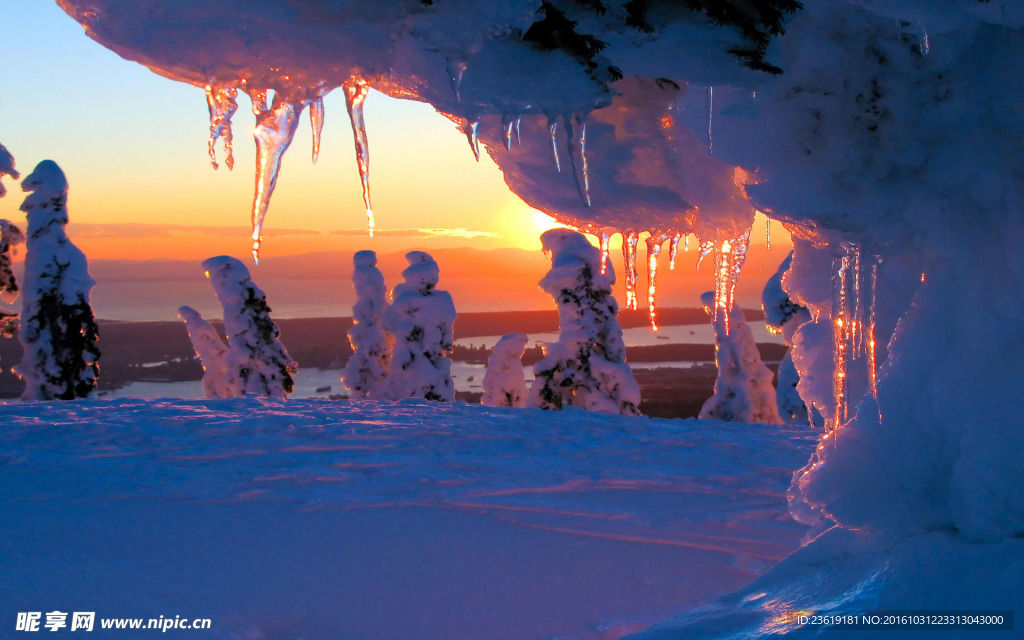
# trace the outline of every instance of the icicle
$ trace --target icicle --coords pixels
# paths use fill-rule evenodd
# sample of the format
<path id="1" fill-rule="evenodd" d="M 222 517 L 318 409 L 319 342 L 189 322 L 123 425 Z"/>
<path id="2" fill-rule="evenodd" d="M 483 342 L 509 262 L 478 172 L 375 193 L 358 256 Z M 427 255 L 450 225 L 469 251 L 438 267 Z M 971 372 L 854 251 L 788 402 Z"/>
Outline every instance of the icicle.
<path id="1" fill-rule="evenodd" d="M 627 309 L 637 310 L 637 301 L 635 292 L 637 279 L 636 258 L 639 235 L 635 230 L 629 229 L 623 235 L 623 242 L 622 246 L 625 270 L 626 304 Z"/>
<path id="2" fill-rule="evenodd" d="M 215 144 L 218 139 L 223 138 L 223 146 L 225 154 L 225 162 L 229 170 L 233 169 L 234 162 L 233 153 L 233 136 L 231 120 L 237 109 L 237 89 L 233 87 L 218 87 L 208 84 L 205 89 L 210 119 L 210 133 L 208 142 L 211 165 L 214 169 L 218 169 L 218 164 L 216 158 Z"/>
<path id="3" fill-rule="evenodd" d="M 507 151 L 511 151 L 512 145 L 513 128 L 515 124 L 515 121 L 509 113 L 505 113 L 502 117 L 502 128 L 504 135 L 504 143 Z"/>
<path id="4" fill-rule="evenodd" d="M 604 276 L 607 272 L 607 268 L 609 257 L 609 249 L 611 233 L 607 230 L 602 230 L 600 237 L 601 262 L 600 273 Z"/>
<path id="5" fill-rule="evenodd" d="M 375 224 L 371 204 L 369 177 L 369 149 L 363 111 L 363 106 L 370 87 L 366 80 L 358 76 L 354 76 L 342 85 L 345 95 L 347 108 L 350 118 L 354 138 L 356 158 L 362 186 L 363 196 L 367 217 L 369 237 L 373 237 Z"/>
<path id="6" fill-rule="evenodd" d="M 463 76 L 467 68 L 467 62 L 460 60 L 453 60 L 449 57 L 446 61 L 446 69 L 449 75 L 452 90 L 458 102 L 461 102 L 460 87 Z"/>
<path id="7" fill-rule="evenodd" d="M 684 242 L 684 252 L 688 252 L 689 250 L 689 234 L 685 234 L 683 242 Z"/>
<path id="8" fill-rule="evenodd" d="M 585 206 L 591 207 L 589 176 L 586 153 L 586 114 L 577 113 L 572 115 L 564 115 L 564 122 L 567 138 L 567 145 L 574 176 L 579 194 Z"/>
<path id="9" fill-rule="evenodd" d="M 558 127 L 557 119 L 553 116 L 548 116 L 548 125 L 551 147 L 557 172 L 561 172 L 560 162 L 557 144 L 557 125 Z"/>
<path id="10" fill-rule="evenodd" d="M 480 160 L 480 152 L 478 135 L 479 125 L 479 121 L 473 120 L 475 121 L 468 121 L 464 124 L 462 129 L 464 134 L 466 135 L 472 151 L 477 162 Z"/>
<path id="11" fill-rule="evenodd" d="M 683 236 L 683 234 L 677 233 L 670 238 L 670 270 L 674 270 L 676 258 L 677 256 L 679 243 Z"/>
<path id="12" fill-rule="evenodd" d="M 868 299 L 868 318 L 866 330 L 866 352 L 869 382 L 869 388 L 877 407 L 878 405 L 877 370 L 876 349 L 876 314 L 878 271 L 881 260 L 880 256 L 874 255 L 871 260 L 870 279 L 870 289 Z M 879 406 L 879 418 L 881 421 L 881 410 Z"/>
<path id="13" fill-rule="evenodd" d="M 662 243 L 666 241 L 666 236 L 652 234 L 646 239 L 648 262 L 648 307 L 652 331 L 658 331 L 656 304 L 656 285 L 658 261 L 662 248 Z"/>
<path id="14" fill-rule="evenodd" d="M 515 126 L 516 142 L 517 146 L 521 146 L 521 123 L 522 117 L 518 115 L 515 121 Z"/>
<path id="15" fill-rule="evenodd" d="M 320 149 L 321 134 L 323 129 L 325 113 L 323 98 L 318 97 L 311 103 L 309 112 L 312 135 L 312 161 L 314 164 L 317 162 Z"/>
<path id="16" fill-rule="evenodd" d="M 770 251 L 771 247 L 771 243 L 770 230 L 771 219 L 765 216 L 766 220 L 765 231 L 766 229 L 766 250 Z"/>
<path id="17" fill-rule="evenodd" d="M 715 243 L 712 241 L 699 242 L 699 253 L 696 268 L 698 271 L 703 261 L 703 260 L 715 250 Z M 688 250 L 688 235 L 687 237 L 685 250 Z"/>
<path id="18" fill-rule="evenodd" d="M 259 251 L 262 240 L 262 228 L 276 184 L 279 173 L 281 158 L 293 140 L 304 103 L 285 101 L 279 93 L 274 99 L 273 108 L 266 108 L 257 115 L 257 123 L 253 132 L 257 149 L 256 185 L 252 211 L 252 223 L 253 257 L 258 265 Z M 259 103 L 265 106 L 265 92 L 255 92 L 258 96 L 253 98 L 254 110 Z M 258 97 L 260 93 L 264 96 L 261 102 Z"/>
<path id="19" fill-rule="evenodd" d="M 851 355 L 851 359 L 856 360 L 860 354 L 861 348 L 863 322 L 861 304 L 861 282 L 860 278 L 861 272 L 860 249 L 855 245 L 849 245 L 847 249 L 849 255 L 850 267 L 852 279 L 849 296 L 852 300 L 852 309 L 850 315 L 848 346 L 848 350 Z"/>
<path id="20" fill-rule="evenodd" d="M 268 105 L 267 90 L 263 89 L 245 89 L 247 94 L 250 98 L 251 102 L 251 107 L 253 114 L 258 117 L 268 110 Z"/>
<path id="21" fill-rule="evenodd" d="M 713 86 L 707 86 L 707 128 L 708 150 L 709 154 L 713 152 L 712 125 L 713 111 Z"/>
<path id="22" fill-rule="evenodd" d="M 715 301 L 716 313 L 712 320 L 716 321 L 719 315 L 722 317 L 726 335 L 730 330 L 730 315 L 735 304 L 735 291 L 749 245 L 749 230 L 739 238 L 724 240 L 714 248 L 715 258 Z M 705 244 L 702 243 L 702 252 Z"/>
<path id="23" fill-rule="evenodd" d="M 837 428 L 848 420 L 849 409 L 848 405 L 849 397 L 848 363 L 851 358 L 851 337 L 855 332 L 853 326 L 856 321 L 852 316 L 851 302 L 853 278 L 852 269 L 853 265 L 851 245 L 843 242 L 841 255 L 833 261 L 833 303 L 832 307 L 834 371 L 833 382 L 834 410 L 832 425 Z"/>

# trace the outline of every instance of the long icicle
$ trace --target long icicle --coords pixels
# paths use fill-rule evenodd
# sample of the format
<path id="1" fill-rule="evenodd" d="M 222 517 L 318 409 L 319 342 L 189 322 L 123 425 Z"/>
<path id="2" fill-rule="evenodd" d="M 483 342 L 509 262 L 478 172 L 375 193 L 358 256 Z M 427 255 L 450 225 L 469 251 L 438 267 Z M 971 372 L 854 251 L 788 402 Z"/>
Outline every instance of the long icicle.
<path id="1" fill-rule="evenodd" d="M 342 85 L 353 132 L 357 164 L 361 180 L 364 202 L 366 210 L 369 237 L 373 238 L 375 223 L 371 203 L 369 176 L 369 147 L 364 118 L 363 107 L 370 88 L 369 84 L 364 78 L 353 76 Z"/>
<path id="2" fill-rule="evenodd" d="M 600 272 L 603 276 L 607 273 L 607 269 L 609 257 L 609 251 L 611 232 L 604 228 L 600 233 L 600 243 L 601 257 Z"/>
<path id="3" fill-rule="evenodd" d="M 272 108 L 266 108 L 266 93 L 254 92 L 253 108 L 263 107 L 257 117 L 257 124 L 253 131 L 257 149 L 256 185 L 252 211 L 252 236 L 253 246 L 252 253 L 257 265 L 259 260 L 259 252 L 262 241 L 262 228 L 277 181 L 282 157 L 294 138 L 300 115 L 305 103 L 289 101 L 282 98 L 281 94 L 275 94 Z"/>
<path id="4" fill-rule="evenodd" d="M 881 422 L 881 409 L 878 405 L 878 391 L 876 349 L 876 313 L 878 272 L 881 259 L 879 255 L 873 255 L 870 261 L 870 289 L 868 299 L 868 322 L 866 330 L 866 338 L 867 360 L 870 391 L 878 409 L 879 418 Z"/>
<path id="5" fill-rule="evenodd" d="M 622 247 L 625 271 L 626 305 L 627 309 L 637 310 L 637 302 L 635 288 L 637 279 L 636 268 L 636 255 L 639 236 L 636 231 L 629 229 L 623 235 L 623 242 Z"/>
<path id="6" fill-rule="evenodd" d="M 466 62 L 461 60 L 454 60 L 449 57 L 446 61 L 446 67 L 449 77 L 452 89 L 457 101 L 461 102 L 460 88 L 463 76 L 468 66 Z"/>
<path id="7" fill-rule="evenodd" d="M 666 236 L 661 234 L 656 235 L 652 233 L 646 240 L 648 263 L 648 307 L 650 320 L 652 331 L 658 331 L 657 318 L 656 295 L 658 260 L 662 249 L 662 244 L 666 241 Z"/>
<path id="8" fill-rule="evenodd" d="M 234 165 L 233 150 L 233 136 L 231 120 L 237 109 L 237 89 L 233 87 L 214 86 L 208 83 L 205 88 L 210 118 L 210 132 L 208 142 L 210 162 L 213 169 L 218 169 L 215 147 L 217 140 L 222 138 L 225 155 L 225 163 L 231 171 Z"/>
<path id="9" fill-rule="evenodd" d="M 719 313 L 722 317 L 726 335 L 730 333 L 730 316 L 735 305 L 735 292 L 740 274 L 745 261 L 749 242 L 750 230 L 738 238 L 724 240 L 714 248 L 715 258 L 715 295 L 716 317 L 712 319 L 716 321 Z"/>
<path id="10" fill-rule="evenodd" d="M 832 308 L 834 369 L 833 386 L 834 411 L 831 428 L 835 430 L 846 421 L 848 414 L 848 377 L 847 364 L 849 359 L 847 351 L 850 319 L 849 314 L 848 285 L 850 261 L 846 245 L 843 245 L 842 254 L 833 261 L 833 303 Z"/>
<path id="11" fill-rule="evenodd" d="M 683 236 L 681 233 L 675 233 L 670 240 L 670 270 L 674 270 L 679 244 Z"/>
<path id="12" fill-rule="evenodd" d="M 502 128 L 504 136 L 504 144 L 507 151 L 511 151 L 513 134 L 516 121 L 512 114 L 506 112 L 502 117 Z"/>
<path id="13" fill-rule="evenodd" d="M 707 134 L 708 150 L 709 154 L 713 153 L 712 123 L 713 119 L 713 87 L 708 85 L 707 90 Z"/>
<path id="14" fill-rule="evenodd" d="M 325 112 L 324 102 L 322 97 L 318 97 L 311 103 L 309 112 L 312 135 L 312 161 L 314 164 L 317 162 L 320 150 L 322 132 L 324 124 Z"/>
<path id="15" fill-rule="evenodd" d="M 567 138 L 567 145 L 574 176 L 580 197 L 586 207 L 591 207 L 589 174 L 586 151 L 586 114 L 576 113 L 571 115 L 564 115 L 564 122 Z"/>
<path id="16" fill-rule="evenodd" d="M 478 134 L 479 128 L 479 121 L 475 120 L 471 121 L 467 120 L 461 129 L 466 136 L 469 144 L 476 160 L 478 163 L 480 160 L 480 151 Z"/>
<path id="17" fill-rule="evenodd" d="M 548 116 L 548 125 L 551 148 L 556 169 L 560 174 L 561 170 L 561 166 L 558 152 L 557 137 L 557 130 L 558 124 L 557 119 L 553 116 Z"/>

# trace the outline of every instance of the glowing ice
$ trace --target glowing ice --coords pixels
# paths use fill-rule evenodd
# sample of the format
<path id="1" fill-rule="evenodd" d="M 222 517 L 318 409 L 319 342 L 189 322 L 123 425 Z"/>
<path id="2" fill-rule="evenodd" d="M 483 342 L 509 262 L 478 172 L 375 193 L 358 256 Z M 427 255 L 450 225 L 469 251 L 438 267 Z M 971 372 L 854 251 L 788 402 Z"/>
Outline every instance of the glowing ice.
<path id="1" fill-rule="evenodd" d="M 215 147 L 217 140 L 222 138 L 225 155 L 225 163 L 229 169 L 233 169 L 234 164 L 233 151 L 233 137 L 231 120 L 237 109 L 237 88 L 229 86 L 216 86 L 207 83 L 205 90 L 208 105 L 210 121 L 209 150 L 211 165 L 214 169 L 218 168 Z"/>
<path id="2" fill-rule="evenodd" d="M 477 163 L 480 159 L 480 151 L 478 134 L 479 130 L 479 121 L 475 120 L 471 121 L 468 121 L 463 125 L 462 130 L 466 136 Z"/>
<path id="3" fill-rule="evenodd" d="M 364 202 L 366 209 L 369 236 L 373 238 L 374 226 L 374 218 L 371 205 L 369 175 L 369 148 L 363 112 L 363 106 L 370 87 L 368 82 L 360 77 L 354 76 L 342 85 L 345 96 L 347 108 L 352 126 L 357 163 L 361 181 Z"/>
<path id="4" fill-rule="evenodd" d="M 253 256 L 258 265 L 259 252 L 262 241 L 262 228 L 276 184 L 279 174 L 282 156 L 293 140 L 304 103 L 300 101 L 288 101 L 280 94 L 275 94 L 272 108 L 266 108 L 266 93 L 253 91 L 253 112 L 260 108 L 257 118 L 257 124 L 253 132 L 257 148 L 256 187 L 252 210 L 252 224 Z"/>
<path id="5" fill-rule="evenodd" d="M 637 275 L 636 260 L 639 235 L 635 230 L 628 230 L 622 234 L 623 238 L 622 250 L 624 259 L 625 273 L 626 302 L 625 307 L 633 310 L 637 309 L 636 289 Z"/>
<path id="6" fill-rule="evenodd" d="M 576 181 L 577 189 L 581 199 L 587 207 L 591 207 L 590 189 L 586 150 L 586 114 L 575 113 L 564 117 L 568 148 L 571 163 Z"/>
<path id="7" fill-rule="evenodd" d="M 325 112 L 323 98 L 318 96 L 311 104 L 309 113 L 312 135 L 312 162 L 316 163 L 318 159 L 320 148 L 321 137 L 324 124 Z"/>
<path id="8" fill-rule="evenodd" d="M 556 117 L 548 117 L 548 126 L 551 148 L 555 165 L 558 172 L 561 172 L 561 168 L 557 144 L 557 129 L 558 125 Z"/>
<path id="9" fill-rule="evenodd" d="M 677 256 L 679 243 L 683 236 L 683 234 L 677 233 L 670 238 L 670 270 L 674 270 L 676 258 Z"/>
<path id="10" fill-rule="evenodd" d="M 656 235 L 652 233 L 646 240 L 648 263 L 648 305 L 651 327 L 653 331 L 658 331 L 656 303 L 656 292 L 658 260 L 662 249 L 662 244 L 666 241 L 666 236 L 662 235 Z"/>
<path id="11" fill-rule="evenodd" d="M 746 258 L 746 254 L 749 244 L 749 231 L 738 238 L 729 240 L 724 240 L 714 248 L 715 258 L 715 279 L 714 304 L 716 312 L 711 321 L 722 320 L 725 332 L 728 336 L 730 329 L 729 316 L 735 304 L 735 291 L 740 273 Z"/>

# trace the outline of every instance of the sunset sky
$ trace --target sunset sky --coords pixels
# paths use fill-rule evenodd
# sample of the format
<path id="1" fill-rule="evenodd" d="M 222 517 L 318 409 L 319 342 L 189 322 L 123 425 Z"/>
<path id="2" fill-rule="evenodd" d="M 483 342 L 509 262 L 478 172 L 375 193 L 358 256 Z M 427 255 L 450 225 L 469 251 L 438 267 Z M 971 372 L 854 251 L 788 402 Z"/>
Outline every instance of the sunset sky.
<path id="1" fill-rule="evenodd" d="M 203 258 L 220 254 L 248 257 L 254 158 L 249 100 L 242 95 L 234 121 L 236 169 L 211 170 L 207 156 L 208 116 L 203 90 L 158 76 L 139 64 L 124 60 L 95 42 L 51 0 L 4 0 L 0 18 L 0 60 L 5 64 L 0 83 L 0 141 L 13 153 L 24 176 L 40 159 L 56 159 L 69 177 L 69 234 L 91 259 Z M 507 190 L 499 170 L 484 153 L 478 164 L 455 126 L 427 105 L 371 93 L 366 103 L 366 119 L 371 148 L 371 183 L 378 233 L 372 240 L 365 236 L 365 217 L 350 128 L 341 91 L 326 96 L 326 121 L 318 164 L 311 164 L 311 139 L 307 117 L 283 161 L 281 175 L 264 230 L 263 258 L 314 252 L 373 249 L 381 253 L 461 247 L 539 249 L 538 233 L 555 224 Z M 7 177 L 8 196 L 0 200 L 0 217 L 22 221 L 20 190 Z M 764 241 L 764 222 L 761 218 L 752 234 L 755 245 Z M 773 223 L 772 234 L 779 249 L 787 234 Z"/>

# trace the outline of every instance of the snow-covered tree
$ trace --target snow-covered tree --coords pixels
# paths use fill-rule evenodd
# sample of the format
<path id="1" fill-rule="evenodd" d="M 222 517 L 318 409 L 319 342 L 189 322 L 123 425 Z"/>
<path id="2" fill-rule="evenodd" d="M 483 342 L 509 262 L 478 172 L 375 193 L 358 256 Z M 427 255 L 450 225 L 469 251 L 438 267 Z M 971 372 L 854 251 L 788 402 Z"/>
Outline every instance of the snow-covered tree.
<path id="1" fill-rule="evenodd" d="M 235 396 L 248 394 L 284 398 L 292 392 L 297 366 L 279 340 L 280 331 L 270 317 L 265 295 L 252 280 L 248 270 L 239 260 L 228 256 L 219 256 L 205 260 L 202 264 L 223 308 L 225 331 L 228 337 L 228 352 L 226 358 L 227 380 Z"/>
<path id="2" fill-rule="evenodd" d="M 796 389 L 800 379 L 792 359 L 792 346 L 793 334 L 800 325 L 811 319 L 809 310 L 793 301 L 783 287 L 783 278 L 792 263 L 793 252 L 790 252 L 777 271 L 767 282 L 762 294 L 762 304 L 765 314 L 765 323 L 771 331 L 781 333 L 789 348 L 779 365 L 776 384 L 776 398 L 778 411 L 782 420 L 788 424 L 806 424 L 808 420 L 807 407 Z"/>
<path id="3" fill-rule="evenodd" d="M 89 396 L 96 386 L 99 371 L 98 328 L 89 301 L 89 294 L 95 282 L 89 275 L 86 257 L 67 237 L 65 227 L 68 222 L 66 204 L 68 185 L 65 175 L 55 162 L 44 159 L 22 183 L 22 190 L 30 192 L 20 209 L 26 212 L 28 223 L 24 294 L 20 335 L 24 350 L 23 361 L 15 368 L 26 384 L 22 400 L 76 399 Z"/>
<path id="4" fill-rule="evenodd" d="M 353 258 L 354 268 L 352 279 L 358 300 L 353 307 L 353 326 L 347 333 L 353 353 L 347 363 L 341 379 L 354 398 L 377 398 L 386 395 L 386 380 L 391 356 L 389 343 L 383 329 L 383 317 L 387 304 L 386 288 L 383 275 L 376 266 L 377 260 L 375 252 L 367 250 L 356 252 Z"/>
<path id="5" fill-rule="evenodd" d="M 743 312 L 737 304 L 729 315 L 729 324 L 727 329 L 724 314 L 716 313 L 714 292 L 706 292 L 701 299 L 705 309 L 712 316 L 715 335 L 718 376 L 715 383 L 714 395 L 705 402 L 699 414 L 699 418 L 748 423 L 780 424 L 771 372 L 762 362 L 752 331 L 746 323 Z"/>
<path id="6" fill-rule="evenodd" d="M 609 263 L 603 275 L 600 270 L 600 251 L 591 245 L 584 235 L 568 229 L 552 229 L 541 235 L 542 249 L 552 254 L 552 269 L 538 284 L 555 299 L 559 311 L 560 333 L 558 342 L 547 345 L 545 358 L 534 366 L 535 379 L 529 391 L 528 406 L 556 410 L 566 405 L 627 415 L 639 415 L 640 391 L 625 357 L 625 347 L 617 318 L 618 306 L 611 294 L 611 286 L 615 280 L 614 271 Z"/>
<path id="7" fill-rule="evenodd" d="M 21 175 L 16 171 L 14 158 L 4 146 L 0 143 L 0 198 L 6 194 L 6 189 L 3 184 L 2 179 L 5 175 L 9 175 L 12 179 L 17 180 Z"/>
<path id="8" fill-rule="evenodd" d="M 232 397 L 236 395 L 237 388 L 236 381 L 231 379 L 228 374 L 227 362 L 228 348 L 215 329 L 199 312 L 189 306 L 183 306 L 178 309 L 178 315 L 185 323 L 195 353 L 199 357 L 204 370 L 202 385 L 205 398 Z"/>
<path id="9" fill-rule="evenodd" d="M 388 377 L 389 398 L 397 400 L 408 397 L 417 397 L 438 401 L 454 401 L 454 385 L 450 374 L 453 343 L 453 324 L 456 318 L 454 303 L 448 292 L 436 289 L 439 278 L 439 266 L 429 254 L 417 250 L 405 254 L 409 265 L 402 273 L 404 281 L 393 289 L 393 303 L 384 311 L 383 328 L 394 342 Z"/>
<path id="10" fill-rule="evenodd" d="M 505 335 L 496 343 L 489 357 L 483 383 L 482 404 L 491 406 L 514 407 L 525 407 L 527 394 L 524 369 L 521 360 L 529 339 L 526 334 L 514 333 Z"/>

